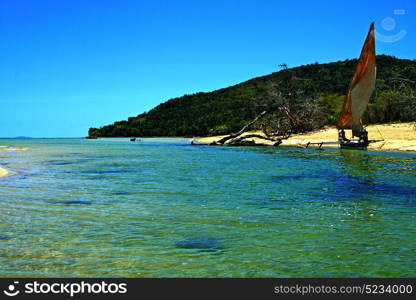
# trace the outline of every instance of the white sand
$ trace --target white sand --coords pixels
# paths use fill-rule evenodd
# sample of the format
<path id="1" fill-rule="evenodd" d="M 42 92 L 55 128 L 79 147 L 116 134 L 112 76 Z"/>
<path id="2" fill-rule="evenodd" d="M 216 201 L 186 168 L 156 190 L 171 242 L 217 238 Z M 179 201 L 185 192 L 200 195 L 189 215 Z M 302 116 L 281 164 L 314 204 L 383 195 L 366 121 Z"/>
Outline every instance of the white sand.
<path id="1" fill-rule="evenodd" d="M 380 141 L 372 143 L 368 146 L 368 150 L 391 151 L 411 151 L 416 152 L 416 130 L 415 123 L 398 123 L 396 124 L 392 124 L 370 125 L 366 128 L 369 134 L 368 135 L 370 140 L 380 140 Z M 331 144 L 324 144 L 324 147 L 339 147 L 337 142 L 338 134 L 336 127 L 327 127 L 321 130 L 312 132 L 305 134 L 300 134 L 294 135 L 287 140 L 283 140 L 281 146 L 291 146 L 306 145 L 308 142 L 313 143 L 318 143 L 322 142 Z M 204 143 L 209 143 L 220 140 L 223 136 L 215 136 L 211 137 L 206 137 L 198 139 L 197 142 Z M 257 138 L 252 138 L 248 140 L 253 140 L 258 144 L 269 145 L 273 145 L 273 142 Z M 347 138 L 351 131 L 347 131 Z M 261 134 L 261 132 L 257 132 L 256 133 Z M 250 134 L 248 132 L 244 134 Z"/>

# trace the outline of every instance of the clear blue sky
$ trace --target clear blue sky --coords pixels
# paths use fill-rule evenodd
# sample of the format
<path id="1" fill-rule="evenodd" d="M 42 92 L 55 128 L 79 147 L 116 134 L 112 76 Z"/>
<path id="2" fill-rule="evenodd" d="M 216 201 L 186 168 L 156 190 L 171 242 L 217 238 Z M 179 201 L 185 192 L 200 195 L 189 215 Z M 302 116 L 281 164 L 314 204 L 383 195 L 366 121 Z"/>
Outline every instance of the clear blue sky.
<path id="1" fill-rule="evenodd" d="M 405 29 L 406 35 L 395 42 L 376 41 L 377 52 L 412 59 L 416 59 L 416 4 L 415 0 L 375 1 L 364 0 L 337 1 L 207 0 L 203 1 L 115 0 L 0 0 L 0 137 L 26 136 L 39 137 L 70 137 L 85 136 L 89 127 L 101 126 L 139 114 L 171 98 L 202 91 L 211 91 L 276 71 L 280 63 L 287 63 L 290 67 L 317 62 L 328 62 L 357 57 L 371 21 L 375 21 L 377 32 L 391 38 Z"/>

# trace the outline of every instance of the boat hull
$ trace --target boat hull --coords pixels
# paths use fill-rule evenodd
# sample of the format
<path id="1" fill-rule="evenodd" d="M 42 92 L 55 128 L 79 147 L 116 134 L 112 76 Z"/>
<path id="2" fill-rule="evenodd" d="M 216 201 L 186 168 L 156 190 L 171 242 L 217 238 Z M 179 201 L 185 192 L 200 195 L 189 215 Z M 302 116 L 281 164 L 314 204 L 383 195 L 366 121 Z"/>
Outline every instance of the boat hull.
<path id="1" fill-rule="evenodd" d="M 366 150 L 368 145 L 368 143 L 364 143 L 356 141 L 351 141 L 349 142 L 341 142 L 340 145 L 341 149 L 349 149 L 362 150 Z"/>

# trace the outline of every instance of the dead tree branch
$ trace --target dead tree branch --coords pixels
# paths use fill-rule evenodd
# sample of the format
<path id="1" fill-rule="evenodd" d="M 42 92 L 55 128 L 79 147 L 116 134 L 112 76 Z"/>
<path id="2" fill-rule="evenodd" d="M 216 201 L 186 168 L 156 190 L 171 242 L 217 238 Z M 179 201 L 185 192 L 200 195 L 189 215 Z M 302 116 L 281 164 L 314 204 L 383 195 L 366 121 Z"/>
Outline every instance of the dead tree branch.
<path id="1" fill-rule="evenodd" d="M 264 111 L 257 116 L 249 123 L 242 128 L 239 132 L 235 133 L 233 133 L 217 141 L 217 143 L 222 144 L 231 139 L 235 138 L 239 136 L 245 132 L 255 123 L 260 119 L 265 116 L 268 112 L 269 111 Z"/>
<path id="2" fill-rule="evenodd" d="M 253 141 L 248 141 L 248 139 L 253 138 L 257 138 L 274 142 L 275 144 L 273 145 L 277 145 L 281 143 L 281 140 L 268 137 L 258 134 L 250 134 L 242 136 L 233 139 L 228 142 L 227 145 L 234 145 L 232 146 L 239 145 L 246 145 L 255 144 L 255 142 Z"/>

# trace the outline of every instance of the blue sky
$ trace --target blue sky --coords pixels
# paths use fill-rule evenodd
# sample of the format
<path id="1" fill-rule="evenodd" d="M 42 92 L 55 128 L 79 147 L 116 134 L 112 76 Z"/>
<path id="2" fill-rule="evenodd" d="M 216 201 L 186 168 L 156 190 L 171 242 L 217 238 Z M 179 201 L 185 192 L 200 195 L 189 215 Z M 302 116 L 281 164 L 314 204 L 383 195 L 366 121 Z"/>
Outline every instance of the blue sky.
<path id="1" fill-rule="evenodd" d="M 0 0 L 0 137 L 26 136 L 37 137 L 71 137 L 86 136 L 89 127 L 98 127 L 142 113 L 171 98 L 202 91 L 211 91 L 276 71 L 280 63 L 287 63 L 290 67 L 317 62 L 322 63 L 358 57 L 371 21 L 376 21 L 376 31 L 390 39 L 401 32 L 406 34 L 394 42 L 376 41 L 377 52 L 410 59 L 416 59 L 416 5 L 414 0 L 404 1 L 316 1 L 208 0 L 203 1 L 115 0 Z"/>

